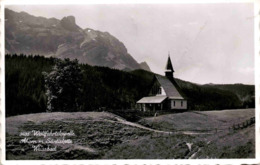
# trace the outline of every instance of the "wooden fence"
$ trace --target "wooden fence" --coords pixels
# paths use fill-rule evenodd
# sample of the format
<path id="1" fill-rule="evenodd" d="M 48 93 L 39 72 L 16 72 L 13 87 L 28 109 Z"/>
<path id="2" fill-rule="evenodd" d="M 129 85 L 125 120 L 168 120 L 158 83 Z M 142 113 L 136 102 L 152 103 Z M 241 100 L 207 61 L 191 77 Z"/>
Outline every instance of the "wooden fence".
<path id="1" fill-rule="evenodd" d="M 247 127 L 252 125 L 255 124 L 255 117 L 253 117 L 241 123 L 235 124 L 232 126 L 233 127 L 229 129 L 237 130 L 247 128 Z"/>

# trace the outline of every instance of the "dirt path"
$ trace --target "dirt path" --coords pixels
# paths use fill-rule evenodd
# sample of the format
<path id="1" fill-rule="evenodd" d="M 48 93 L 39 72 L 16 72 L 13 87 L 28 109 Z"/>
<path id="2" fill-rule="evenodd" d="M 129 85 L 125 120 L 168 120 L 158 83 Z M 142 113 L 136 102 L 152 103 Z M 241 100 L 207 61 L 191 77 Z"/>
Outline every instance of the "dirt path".
<path id="1" fill-rule="evenodd" d="M 175 132 L 169 131 L 163 131 L 150 128 L 144 126 L 140 124 L 130 122 L 118 117 L 115 117 L 119 123 L 135 127 L 146 130 L 158 133 L 171 134 L 182 133 L 180 134 L 190 135 L 205 134 L 212 134 L 214 133 L 206 132 L 202 132 L 204 133 L 192 131 L 173 131 Z"/>

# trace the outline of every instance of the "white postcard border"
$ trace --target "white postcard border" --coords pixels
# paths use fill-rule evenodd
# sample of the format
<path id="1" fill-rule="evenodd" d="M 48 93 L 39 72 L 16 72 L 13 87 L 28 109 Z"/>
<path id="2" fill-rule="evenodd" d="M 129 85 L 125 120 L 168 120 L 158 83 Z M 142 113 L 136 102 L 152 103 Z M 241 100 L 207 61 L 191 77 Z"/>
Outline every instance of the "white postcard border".
<path id="1" fill-rule="evenodd" d="M 259 108 L 260 104 L 260 68 L 259 45 L 260 47 L 259 38 L 259 16 L 260 12 L 259 7 L 259 0 L 199 0 L 195 1 L 189 0 L 123 0 L 90 0 L 86 1 L 82 0 L 55 0 L 57 1 L 49 0 L 44 1 L 22 0 L 0 0 L 1 6 L 1 36 L 0 73 L 0 77 L 1 85 L 0 92 L 1 100 L 0 98 L 1 114 L 1 148 L 0 152 L 1 156 L 1 163 L 4 164 L 101 164 L 112 165 L 116 164 L 120 165 L 133 164 L 149 164 L 153 165 L 162 164 L 225 164 L 260 164 L 260 112 Z M 13 161 L 5 160 L 5 82 L 5 72 L 4 53 L 5 49 L 4 30 L 4 9 L 5 5 L 16 4 L 33 4 L 37 5 L 44 4 L 109 4 L 122 3 L 126 4 L 131 3 L 140 3 L 144 4 L 155 3 L 217 3 L 247 3 L 245 2 L 254 3 L 254 15 L 255 23 L 254 21 L 255 37 L 255 82 L 256 114 L 256 141 L 255 145 L 256 151 L 256 159 L 218 159 L 182 160 L 167 160 L 163 159 L 157 160 L 152 159 L 148 160 L 86 160 L 39 160 L 35 161 L 31 160 L 27 161 L 23 160 L 19 160 Z"/>

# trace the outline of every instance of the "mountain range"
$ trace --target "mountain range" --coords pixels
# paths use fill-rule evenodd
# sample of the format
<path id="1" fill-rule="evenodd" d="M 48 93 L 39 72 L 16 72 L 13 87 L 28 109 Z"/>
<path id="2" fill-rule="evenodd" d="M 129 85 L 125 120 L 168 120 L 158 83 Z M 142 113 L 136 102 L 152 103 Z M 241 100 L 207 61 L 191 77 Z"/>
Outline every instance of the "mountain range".
<path id="1" fill-rule="evenodd" d="M 16 12 L 6 8 L 5 11 L 5 42 L 6 44 L 5 49 L 6 53 L 15 54 L 25 54 L 42 55 L 49 58 L 50 56 L 63 59 L 65 58 L 76 59 L 81 63 L 98 66 L 104 66 L 121 70 L 125 70 L 144 69 L 150 71 L 149 66 L 144 62 L 140 64 L 129 54 L 124 44 L 115 37 L 107 32 L 103 32 L 89 28 L 83 29 L 76 24 L 75 16 L 68 16 L 61 19 L 39 17 L 33 16 L 25 12 Z"/>

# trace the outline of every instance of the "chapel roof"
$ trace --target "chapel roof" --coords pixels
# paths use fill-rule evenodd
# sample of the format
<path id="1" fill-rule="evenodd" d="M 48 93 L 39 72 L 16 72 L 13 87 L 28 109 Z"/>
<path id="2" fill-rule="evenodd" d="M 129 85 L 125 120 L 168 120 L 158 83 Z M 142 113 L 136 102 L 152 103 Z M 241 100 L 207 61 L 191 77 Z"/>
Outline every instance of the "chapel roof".
<path id="1" fill-rule="evenodd" d="M 175 80 L 170 81 L 168 78 L 160 75 L 155 75 L 156 78 L 164 90 L 168 98 L 169 97 L 171 99 L 184 99 L 183 97 L 178 90 L 179 86 L 178 85 L 175 81 Z"/>
<path id="2" fill-rule="evenodd" d="M 148 97 L 144 97 L 137 102 L 138 103 L 161 103 L 168 97 L 166 96 L 150 96 Z"/>

